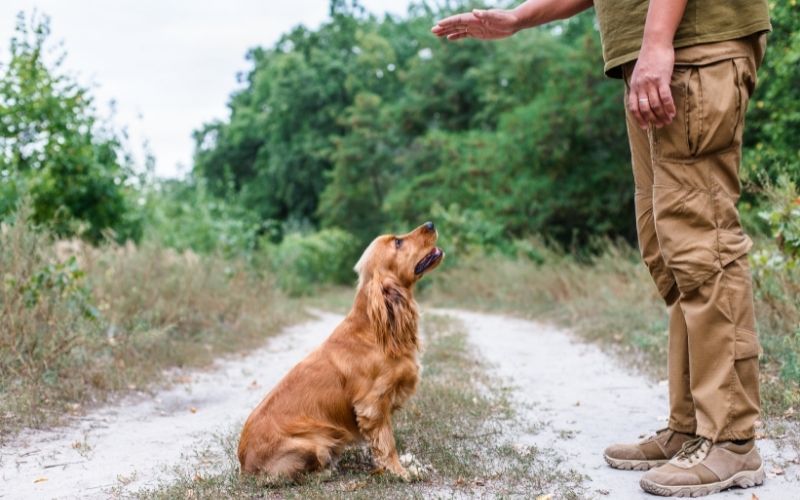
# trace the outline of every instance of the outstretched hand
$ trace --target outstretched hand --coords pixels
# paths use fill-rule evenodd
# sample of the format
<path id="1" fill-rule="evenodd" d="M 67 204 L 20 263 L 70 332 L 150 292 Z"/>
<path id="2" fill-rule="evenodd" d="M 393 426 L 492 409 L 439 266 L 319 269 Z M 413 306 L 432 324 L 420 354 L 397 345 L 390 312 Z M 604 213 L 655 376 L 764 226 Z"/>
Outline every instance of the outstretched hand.
<path id="1" fill-rule="evenodd" d="M 476 9 L 469 13 L 464 13 L 451 16 L 440 21 L 430 30 L 438 37 L 445 37 L 450 41 L 469 37 L 482 40 L 494 40 L 508 37 L 520 30 L 520 21 L 518 17 L 513 11 L 500 9 L 486 10 L 480 10 Z"/>

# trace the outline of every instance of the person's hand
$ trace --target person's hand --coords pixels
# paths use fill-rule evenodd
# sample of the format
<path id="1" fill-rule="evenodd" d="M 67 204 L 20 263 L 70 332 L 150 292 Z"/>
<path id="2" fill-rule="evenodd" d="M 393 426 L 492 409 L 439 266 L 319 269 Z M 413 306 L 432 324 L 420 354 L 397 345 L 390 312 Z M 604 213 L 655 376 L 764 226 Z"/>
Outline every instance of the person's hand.
<path id="1" fill-rule="evenodd" d="M 445 37 L 450 41 L 469 37 L 484 40 L 494 40 L 508 37 L 520 30 L 520 21 L 515 11 L 498 9 L 488 10 L 480 10 L 476 9 L 469 13 L 464 13 L 451 16 L 440 21 L 430 30 L 438 37 Z"/>
<path id="2" fill-rule="evenodd" d="M 670 123 L 675 116 L 676 110 L 670 87 L 675 58 L 673 45 L 651 45 L 644 43 L 629 83 L 628 108 L 642 129 L 652 124 L 659 128 Z"/>

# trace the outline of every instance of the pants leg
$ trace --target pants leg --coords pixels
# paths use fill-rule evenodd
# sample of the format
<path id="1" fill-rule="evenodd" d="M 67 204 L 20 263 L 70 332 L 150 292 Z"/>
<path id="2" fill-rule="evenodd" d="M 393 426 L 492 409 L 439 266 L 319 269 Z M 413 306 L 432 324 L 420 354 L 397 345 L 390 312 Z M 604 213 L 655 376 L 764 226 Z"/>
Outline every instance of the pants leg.
<path id="1" fill-rule="evenodd" d="M 664 263 L 672 274 L 680 294 L 676 302 L 683 316 L 687 334 L 689 383 L 697 424 L 697 433 L 714 441 L 751 438 L 759 412 L 758 389 L 758 342 L 755 332 L 751 282 L 745 256 L 752 243 L 742 230 L 736 205 L 740 192 L 738 177 L 744 112 L 755 83 L 755 62 L 753 58 L 741 57 L 698 66 L 676 66 L 671 87 L 678 112 L 672 123 L 660 129 L 650 128 L 649 135 L 653 167 L 652 210 L 656 236 Z M 677 356 L 673 364 L 684 369 L 684 345 L 676 339 L 674 353 L 671 342 L 670 357 Z"/>
<path id="2" fill-rule="evenodd" d="M 690 388 L 688 338 L 686 323 L 679 303 L 680 293 L 673 275 L 662 258 L 653 215 L 653 168 L 650 145 L 647 131 L 640 129 L 630 114 L 626 112 L 627 129 L 630 143 L 632 165 L 635 187 L 635 205 L 639 248 L 643 259 L 661 295 L 665 300 L 669 314 L 669 344 L 668 371 L 670 412 L 669 427 L 678 432 L 693 434 L 696 428 L 695 410 Z"/>

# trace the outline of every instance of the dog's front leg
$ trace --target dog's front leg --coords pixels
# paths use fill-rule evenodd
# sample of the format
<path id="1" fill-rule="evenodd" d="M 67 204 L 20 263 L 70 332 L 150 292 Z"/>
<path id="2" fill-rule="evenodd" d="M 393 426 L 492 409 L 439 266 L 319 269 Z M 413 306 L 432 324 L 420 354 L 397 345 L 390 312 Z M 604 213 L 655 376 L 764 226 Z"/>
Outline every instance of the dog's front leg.
<path id="1" fill-rule="evenodd" d="M 391 424 L 391 415 L 390 411 L 391 405 L 388 401 L 381 401 L 376 404 L 362 403 L 355 406 L 356 415 L 360 431 L 369 443 L 372 455 L 377 467 L 377 472 L 389 471 L 406 481 L 410 480 L 410 475 L 400 463 Z"/>

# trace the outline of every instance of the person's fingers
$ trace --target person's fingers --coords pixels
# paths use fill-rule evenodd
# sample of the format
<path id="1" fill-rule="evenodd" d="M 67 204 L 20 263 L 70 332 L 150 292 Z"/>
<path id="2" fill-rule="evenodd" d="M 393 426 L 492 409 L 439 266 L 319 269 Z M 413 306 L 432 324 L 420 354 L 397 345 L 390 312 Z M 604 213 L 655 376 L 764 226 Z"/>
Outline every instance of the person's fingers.
<path id="1" fill-rule="evenodd" d="M 676 115 L 676 109 L 669 84 L 665 82 L 658 89 L 660 97 L 666 113 L 668 117 L 667 123 L 670 123 Z"/>
<path id="2" fill-rule="evenodd" d="M 653 112 L 651 108 L 652 104 L 645 91 L 642 90 L 638 95 L 637 100 L 639 111 L 645 123 L 643 127 L 644 129 L 650 124 L 658 124 L 658 119 Z"/>
<path id="3" fill-rule="evenodd" d="M 467 29 L 463 27 L 455 27 L 457 28 L 452 28 L 440 31 L 441 32 L 433 32 L 439 37 L 445 37 L 453 34 L 460 33 L 464 33 Z"/>
<path id="4" fill-rule="evenodd" d="M 461 32 L 455 33 L 447 36 L 447 40 L 453 41 L 469 37 L 469 33 L 463 31 Z"/>
<path id="5" fill-rule="evenodd" d="M 657 88 L 654 84 L 648 85 L 646 94 L 648 98 L 651 110 L 656 119 L 654 123 L 656 126 L 661 127 L 669 123 L 669 119 L 666 113 Z"/>
<path id="6" fill-rule="evenodd" d="M 469 24 L 478 25 L 481 23 L 473 13 L 463 13 L 448 17 L 440 21 L 438 21 L 434 29 L 439 28 L 444 29 L 458 27 L 463 27 Z"/>
<path id="7" fill-rule="evenodd" d="M 638 95 L 636 91 L 632 87 L 628 95 L 628 111 L 632 114 L 634 118 L 641 128 L 647 128 L 647 123 L 640 112 L 639 108 Z"/>

